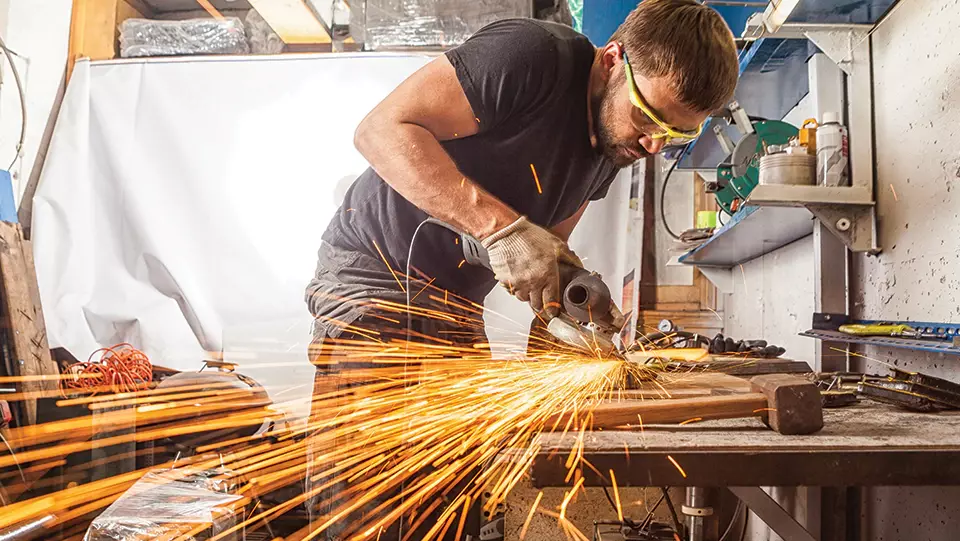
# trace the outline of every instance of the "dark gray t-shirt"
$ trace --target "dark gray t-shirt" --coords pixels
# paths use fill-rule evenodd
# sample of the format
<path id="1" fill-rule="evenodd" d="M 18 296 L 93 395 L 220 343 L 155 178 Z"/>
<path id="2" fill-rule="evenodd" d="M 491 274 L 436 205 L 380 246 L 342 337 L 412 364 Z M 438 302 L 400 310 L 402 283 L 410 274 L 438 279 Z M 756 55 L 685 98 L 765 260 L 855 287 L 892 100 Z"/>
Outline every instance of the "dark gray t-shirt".
<path id="1" fill-rule="evenodd" d="M 479 122 L 479 134 L 441 143 L 463 174 L 537 224 L 549 228 L 572 216 L 585 201 L 603 198 L 619 169 L 590 145 L 587 117 L 588 82 L 595 49 L 586 37 L 566 26 L 527 19 L 508 19 L 487 25 L 462 45 L 446 53 Z M 378 247 L 394 269 L 404 273 L 413 232 L 428 216 L 390 187 L 370 168 L 352 185 L 322 239 L 336 248 L 357 251 L 379 259 Z M 492 273 L 485 269 L 461 264 L 464 254 L 453 233 L 435 225 L 425 225 L 417 236 L 411 263 L 411 275 L 435 278 L 434 285 L 481 303 L 496 283 Z M 539 189 L 531 165 L 537 172 Z"/>

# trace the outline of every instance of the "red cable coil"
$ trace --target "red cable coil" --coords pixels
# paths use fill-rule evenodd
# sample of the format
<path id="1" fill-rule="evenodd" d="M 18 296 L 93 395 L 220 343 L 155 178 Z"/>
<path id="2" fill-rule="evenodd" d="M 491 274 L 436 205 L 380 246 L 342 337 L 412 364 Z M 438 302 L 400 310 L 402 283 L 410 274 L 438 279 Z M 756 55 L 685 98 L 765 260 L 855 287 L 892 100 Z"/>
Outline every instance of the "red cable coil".
<path id="1" fill-rule="evenodd" d="M 131 392 L 147 388 L 152 380 L 153 368 L 146 354 L 126 342 L 109 347 L 96 350 L 89 356 L 87 361 L 71 364 L 64 372 L 65 377 L 60 380 L 61 393 L 65 398 L 68 393 L 80 393 L 93 395 L 110 390 L 115 393 Z M 97 361 L 92 360 L 99 352 L 100 357 Z"/>

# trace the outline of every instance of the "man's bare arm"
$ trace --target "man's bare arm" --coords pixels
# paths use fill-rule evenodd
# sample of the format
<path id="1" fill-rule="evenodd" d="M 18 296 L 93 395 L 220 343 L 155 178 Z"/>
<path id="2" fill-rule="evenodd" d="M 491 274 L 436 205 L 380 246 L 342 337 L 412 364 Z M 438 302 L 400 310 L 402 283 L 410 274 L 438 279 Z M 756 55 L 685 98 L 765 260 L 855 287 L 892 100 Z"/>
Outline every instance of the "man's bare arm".
<path id="1" fill-rule="evenodd" d="M 448 223 L 481 240 L 516 221 L 520 217 L 517 212 L 463 175 L 441 145 L 441 141 L 470 136 L 478 132 L 478 122 L 457 78 L 454 68 L 445 55 L 435 59 L 412 75 L 380 103 L 361 123 L 355 133 L 355 146 L 384 180 L 405 198 L 431 216 Z"/>
<path id="2" fill-rule="evenodd" d="M 570 236 L 586 210 L 588 203 L 584 203 L 573 215 L 561 222 L 555 225 L 551 230 L 553 233 L 565 241 L 569 241 Z"/>

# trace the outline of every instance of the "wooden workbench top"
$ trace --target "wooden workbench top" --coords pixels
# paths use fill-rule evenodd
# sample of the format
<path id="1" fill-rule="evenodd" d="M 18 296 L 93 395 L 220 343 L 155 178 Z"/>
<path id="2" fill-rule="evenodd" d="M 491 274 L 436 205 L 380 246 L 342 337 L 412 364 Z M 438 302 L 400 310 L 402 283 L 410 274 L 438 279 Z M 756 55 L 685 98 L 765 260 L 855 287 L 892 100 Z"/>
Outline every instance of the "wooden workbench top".
<path id="1" fill-rule="evenodd" d="M 583 455 L 598 471 L 615 470 L 618 480 L 626 486 L 777 486 L 960 485 L 960 412 L 917 413 L 866 401 L 854 406 L 824 411 L 825 427 L 820 433 L 806 436 L 782 436 L 765 427 L 759 419 L 718 420 L 679 426 L 645 426 L 643 431 L 599 431 L 586 434 Z M 539 438 L 542 449 L 533 466 L 534 483 L 540 486 L 561 486 L 566 475 L 564 463 L 576 440 L 576 435 L 544 434 Z M 585 469 L 586 484 L 603 485 L 603 480 Z"/>

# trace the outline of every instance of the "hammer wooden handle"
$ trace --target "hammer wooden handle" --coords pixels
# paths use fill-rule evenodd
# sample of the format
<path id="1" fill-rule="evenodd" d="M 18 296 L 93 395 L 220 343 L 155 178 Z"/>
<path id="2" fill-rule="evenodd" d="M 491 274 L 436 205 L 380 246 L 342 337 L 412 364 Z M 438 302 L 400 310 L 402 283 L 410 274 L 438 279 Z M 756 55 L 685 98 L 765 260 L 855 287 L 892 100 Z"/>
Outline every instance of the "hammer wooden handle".
<path id="1" fill-rule="evenodd" d="M 620 402 L 610 402 L 601 404 L 592 410 L 593 415 L 592 424 L 593 429 L 611 429 L 626 425 L 653 424 L 674 424 L 698 418 L 702 420 L 759 417 L 765 416 L 769 410 L 767 396 L 761 393 L 750 393 L 725 396 L 714 396 L 680 399 L 632 400 Z M 562 418 L 556 430 L 562 430 L 569 416 L 569 411 Z M 554 424 L 552 420 L 547 424 L 548 428 Z"/>

